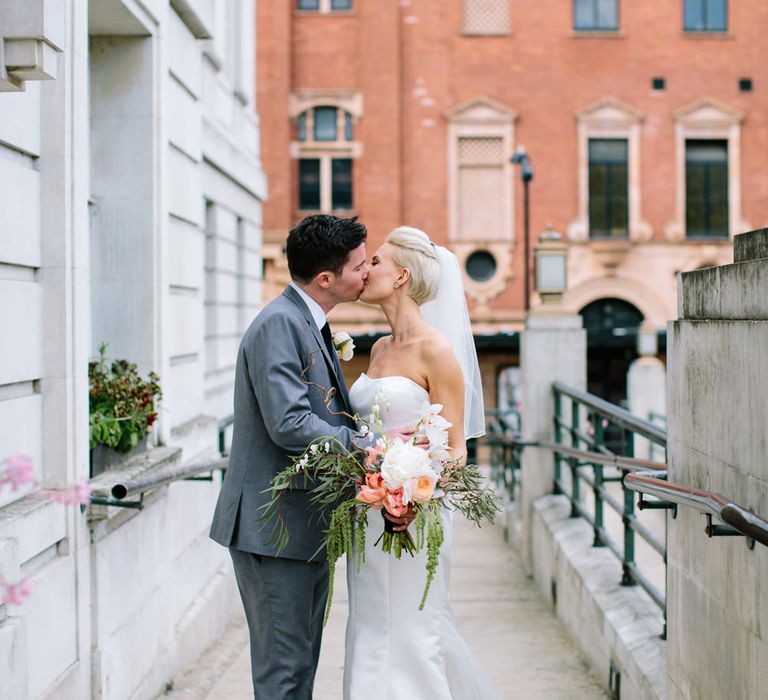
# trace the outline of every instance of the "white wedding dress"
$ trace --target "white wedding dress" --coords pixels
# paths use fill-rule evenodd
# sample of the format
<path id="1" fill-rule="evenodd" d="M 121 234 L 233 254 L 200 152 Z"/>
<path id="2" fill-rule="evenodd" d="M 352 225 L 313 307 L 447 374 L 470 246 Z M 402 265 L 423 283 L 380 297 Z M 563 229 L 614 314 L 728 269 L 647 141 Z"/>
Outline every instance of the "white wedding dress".
<path id="1" fill-rule="evenodd" d="M 444 509 L 445 540 L 441 550 L 439 565 L 423 611 L 418 610 L 426 578 L 426 549 L 411 557 L 405 552 L 399 560 L 374 545 L 383 531 L 383 519 L 376 510 L 370 509 L 366 534 L 365 560 L 358 574 L 355 560 L 349 560 L 347 568 L 349 603 L 344 674 L 344 700 L 389 700 L 396 698 L 415 700 L 492 700 L 500 697 L 492 682 L 458 631 L 451 609 L 449 591 L 452 513 Z M 406 377 L 371 378 L 363 373 L 349 391 L 353 410 L 366 418 L 374 402 L 380 404 L 384 429 L 414 427 L 430 397 L 425 389 Z"/>

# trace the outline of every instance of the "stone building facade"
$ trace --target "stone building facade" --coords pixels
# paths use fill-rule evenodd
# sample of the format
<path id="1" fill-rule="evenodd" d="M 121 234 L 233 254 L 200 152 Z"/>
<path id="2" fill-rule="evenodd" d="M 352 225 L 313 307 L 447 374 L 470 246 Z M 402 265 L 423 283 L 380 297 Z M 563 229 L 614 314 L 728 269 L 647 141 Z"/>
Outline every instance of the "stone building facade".
<path id="1" fill-rule="evenodd" d="M 509 159 L 522 145 L 530 157 L 535 176 L 530 183 L 530 248 L 549 224 L 564 236 L 569 248 L 567 306 L 582 313 L 588 331 L 590 388 L 615 401 L 625 397 L 626 369 L 634 356 L 636 328 L 644 322 L 656 328 L 663 343 L 666 320 L 675 317 L 675 273 L 725 263 L 733 234 L 766 224 L 768 217 L 768 175 L 761 163 L 766 149 L 768 109 L 759 50 L 768 19 L 765 3 L 691 0 L 629 2 L 625 0 L 518 3 L 507 0 L 404 0 L 388 3 L 363 0 L 265 0 L 258 5 L 258 90 L 262 123 L 271 136 L 263 151 L 272 194 L 264 209 L 267 296 L 274 295 L 287 278 L 281 248 L 288 228 L 305 214 L 317 210 L 356 214 L 368 225 L 374 247 L 394 225 L 417 225 L 454 250 L 465 267 L 465 283 L 492 404 L 500 368 L 517 364 L 517 336 L 524 319 L 523 192 L 519 169 Z M 363 334 L 382 330 L 381 318 L 369 310 L 352 306 L 336 312 L 337 323 Z"/>
<path id="2" fill-rule="evenodd" d="M 136 362 L 143 377 L 152 369 L 159 375 L 164 397 L 147 453 L 131 463 L 133 476 L 161 464 L 185 464 L 218 454 L 219 421 L 232 411 L 233 364 L 240 335 L 261 304 L 261 203 L 266 194 L 254 93 L 255 3 L 250 0 L 37 0 L 6 0 L 0 7 L 0 356 L 0 459 L 20 450 L 31 454 L 40 486 L 53 489 L 89 478 L 88 362 L 104 341 L 109 356 Z M 0 698 L 153 698 L 213 640 L 239 606 L 227 553 L 206 538 L 219 486 L 214 482 L 181 482 L 155 489 L 144 498 L 142 510 L 89 506 L 81 511 L 0 486 L 0 573 L 8 583 L 28 579 L 33 591 L 23 604 L 0 606 Z"/>

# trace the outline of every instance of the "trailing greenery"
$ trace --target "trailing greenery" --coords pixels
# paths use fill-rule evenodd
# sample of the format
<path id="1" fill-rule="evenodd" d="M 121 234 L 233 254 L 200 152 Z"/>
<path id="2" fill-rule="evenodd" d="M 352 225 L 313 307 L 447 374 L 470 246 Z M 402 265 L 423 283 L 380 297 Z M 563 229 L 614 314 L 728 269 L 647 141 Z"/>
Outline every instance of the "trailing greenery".
<path id="1" fill-rule="evenodd" d="M 157 404 L 163 399 L 158 376 L 152 371 L 146 381 L 139 376 L 136 365 L 125 360 L 109 360 L 106 356 L 106 344 L 102 343 L 99 348 L 99 360 L 89 363 L 89 428 L 90 448 L 102 444 L 122 452 L 130 452 L 149 431 L 157 417 Z"/>
<path id="2" fill-rule="evenodd" d="M 283 494 L 300 483 L 306 488 L 310 486 L 310 501 L 315 507 L 315 518 L 328 523 L 325 540 L 313 557 L 325 550 L 329 565 L 330 580 L 324 622 L 328 619 L 332 603 L 336 562 L 345 554 L 358 571 L 365 560 L 366 524 L 371 506 L 356 499 L 356 490 L 365 479 L 368 469 L 361 461 L 361 453 L 349 450 L 336 439 L 324 437 L 313 441 L 302 455 L 292 458 L 292 464 L 273 478 L 269 501 L 263 508 L 262 527 L 271 526 L 269 541 L 280 551 L 288 544 L 289 534 L 280 510 L 280 502 Z M 454 508 L 478 526 L 486 519 L 492 522 L 499 507 L 498 500 L 492 490 L 484 486 L 482 476 L 477 467 L 457 460 L 445 463 L 435 497 L 424 503 L 413 503 L 416 516 L 412 524 L 413 538 L 408 530 L 395 532 L 388 521 L 384 520 L 384 532 L 374 545 L 381 543 L 382 550 L 400 558 L 404 551 L 412 555 L 426 547 L 426 582 L 418 609 L 422 611 L 439 564 L 440 549 L 444 541 L 444 530 L 441 508 Z"/>

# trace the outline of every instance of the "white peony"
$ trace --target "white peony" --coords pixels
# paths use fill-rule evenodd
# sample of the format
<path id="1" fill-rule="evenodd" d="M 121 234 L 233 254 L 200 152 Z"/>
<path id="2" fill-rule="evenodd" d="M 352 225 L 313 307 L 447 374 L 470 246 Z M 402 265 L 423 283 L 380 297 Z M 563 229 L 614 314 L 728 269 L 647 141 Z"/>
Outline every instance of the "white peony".
<path id="1" fill-rule="evenodd" d="M 333 334 L 333 344 L 340 358 L 345 361 L 351 360 L 354 354 L 355 345 L 350 335 L 342 330 Z"/>
<path id="2" fill-rule="evenodd" d="M 427 476 L 437 479 L 437 475 L 431 467 L 429 456 L 426 451 L 412 444 L 395 440 L 389 447 L 385 453 L 381 468 L 381 473 L 387 488 L 393 490 L 403 487 L 403 503 L 409 503 L 411 499 L 411 480 L 416 477 Z"/>

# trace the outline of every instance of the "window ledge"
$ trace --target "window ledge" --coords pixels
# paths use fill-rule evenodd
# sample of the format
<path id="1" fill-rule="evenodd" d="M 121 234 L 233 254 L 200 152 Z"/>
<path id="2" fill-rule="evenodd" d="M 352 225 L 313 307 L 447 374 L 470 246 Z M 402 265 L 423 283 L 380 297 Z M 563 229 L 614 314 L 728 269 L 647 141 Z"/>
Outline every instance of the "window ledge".
<path id="1" fill-rule="evenodd" d="M 571 38 L 588 39 L 621 39 L 626 38 L 626 33 L 621 30 L 573 30 L 571 34 Z"/>
<path id="2" fill-rule="evenodd" d="M 683 30 L 682 35 L 683 38 L 697 40 L 705 39 L 724 40 L 731 40 L 735 39 L 735 36 L 727 31 L 689 31 Z"/>
<path id="3" fill-rule="evenodd" d="M 514 32 L 511 30 L 505 30 L 507 31 L 487 32 L 480 32 L 462 31 L 460 36 L 467 38 L 482 38 L 505 37 L 509 37 L 514 36 Z"/>
<path id="4" fill-rule="evenodd" d="M 311 17 L 356 17 L 358 13 L 354 10 L 333 10 L 329 11 L 315 10 L 306 10 L 294 9 L 294 17 L 300 18 Z"/>
<path id="5" fill-rule="evenodd" d="M 135 479 L 172 464 L 180 464 L 182 451 L 180 447 L 160 447 L 150 449 L 123 462 L 119 468 L 103 472 L 89 481 L 93 496 L 112 500 L 111 489 L 116 484 Z M 113 506 L 97 505 L 91 504 L 88 508 L 88 517 L 92 532 L 92 541 L 98 541 L 129 520 L 139 514 L 138 510 Z M 162 491 L 167 488 L 167 483 L 155 489 L 145 492 L 143 500 L 144 505 L 157 499 Z"/>

